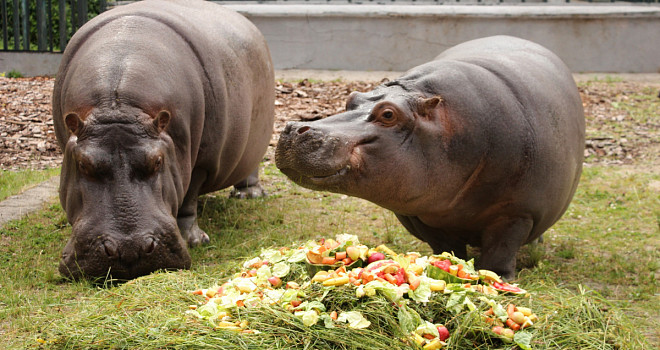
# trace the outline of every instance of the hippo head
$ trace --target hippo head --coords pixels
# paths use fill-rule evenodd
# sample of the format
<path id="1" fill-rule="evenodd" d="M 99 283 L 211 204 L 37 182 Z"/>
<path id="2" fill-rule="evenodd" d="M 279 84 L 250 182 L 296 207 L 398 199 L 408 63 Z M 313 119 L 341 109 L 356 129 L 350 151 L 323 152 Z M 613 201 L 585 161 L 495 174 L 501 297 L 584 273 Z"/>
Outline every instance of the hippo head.
<path id="1" fill-rule="evenodd" d="M 440 177 L 430 174 L 442 153 L 426 151 L 432 144 L 441 146 L 447 131 L 447 114 L 441 96 L 426 96 L 412 92 L 395 82 L 386 83 L 367 93 L 353 92 L 348 98 L 346 112 L 313 122 L 289 122 L 280 137 L 276 152 L 276 164 L 285 175 L 298 184 L 311 189 L 335 192 L 363 198 L 400 214 L 415 212 L 429 204 L 428 187 Z"/>
<path id="2" fill-rule="evenodd" d="M 63 251 L 59 269 L 62 275 L 73 278 L 87 277 L 96 278 L 110 276 L 116 279 L 131 279 L 159 269 L 189 268 L 191 261 L 185 242 L 182 238 L 175 220 L 183 191 L 172 139 L 164 131 L 170 120 L 170 113 L 164 110 L 151 116 L 136 108 L 92 110 L 83 121 L 76 113 L 65 114 L 65 122 L 70 134 L 65 147 L 60 187 L 60 197 L 62 205 L 73 228 L 71 237 Z"/>

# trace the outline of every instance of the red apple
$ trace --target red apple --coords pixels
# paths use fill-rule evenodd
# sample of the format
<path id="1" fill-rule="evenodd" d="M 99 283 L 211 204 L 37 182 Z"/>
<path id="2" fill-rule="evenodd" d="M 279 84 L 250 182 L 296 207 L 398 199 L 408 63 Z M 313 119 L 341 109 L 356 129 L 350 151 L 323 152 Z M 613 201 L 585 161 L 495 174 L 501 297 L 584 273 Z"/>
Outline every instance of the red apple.
<path id="1" fill-rule="evenodd" d="M 383 260 L 385 259 L 385 255 L 383 253 L 377 252 L 375 252 L 368 256 L 368 263 L 372 263 L 376 261 Z"/>
<path id="2" fill-rule="evenodd" d="M 267 279 L 270 284 L 275 288 L 278 288 L 282 283 L 281 279 L 280 278 L 276 276 L 272 276 Z"/>
<path id="3" fill-rule="evenodd" d="M 441 325 L 442 326 L 438 326 L 437 329 L 439 333 L 439 339 L 442 341 L 444 341 L 450 337 L 450 335 L 449 331 L 446 327 Z"/>

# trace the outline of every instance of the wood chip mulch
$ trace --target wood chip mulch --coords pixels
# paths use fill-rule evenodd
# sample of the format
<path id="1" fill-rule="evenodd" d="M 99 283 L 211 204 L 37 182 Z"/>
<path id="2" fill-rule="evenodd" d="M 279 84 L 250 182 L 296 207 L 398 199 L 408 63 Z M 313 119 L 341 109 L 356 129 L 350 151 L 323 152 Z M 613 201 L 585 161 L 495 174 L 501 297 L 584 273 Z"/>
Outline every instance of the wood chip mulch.
<path id="1" fill-rule="evenodd" d="M 0 169 L 4 170 L 53 168 L 61 165 L 61 154 L 54 135 L 51 111 L 51 97 L 54 80 L 46 77 L 26 78 L 10 78 L 0 77 Z M 658 130 L 660 126 L 657 117 L 649 116 L 647 121 L 640 123 L 638 118 L 631 118 L 629 111 L 617 107 L 623 102 L 638 98 L 650 89 L 646 84 L 620 82 L 616 83 L 590 84 L 580 88 L 587 117 L 587 140 L 584 151 L 588 162 L 627 163 L 652 157 L 654 152 L 644 152 L 647 146 L 657 150 Z M 276 82 L 275 125 L 271 146 L 266 155 L 266 160 L 272 160 L 273 152 L 279 135 L 288 120 L 316 120 L 344 111 L 346 98 L 351 91 L 369 91 L 381 82 L 315 82 L 304 80 L 299 82 Z M 658 103 L 651 103 L 651 114 Z M 639 101 L 648 105 L 648 101 Z"/>

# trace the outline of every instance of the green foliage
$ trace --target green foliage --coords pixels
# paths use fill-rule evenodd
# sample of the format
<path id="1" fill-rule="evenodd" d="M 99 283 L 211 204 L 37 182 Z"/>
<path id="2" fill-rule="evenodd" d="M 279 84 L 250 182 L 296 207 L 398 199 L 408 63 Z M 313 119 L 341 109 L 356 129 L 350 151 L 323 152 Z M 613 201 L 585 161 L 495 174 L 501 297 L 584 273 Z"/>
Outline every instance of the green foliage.
<path id="1" fill-rule="evenodd" d="M 209 245 L 191 249 L 193 268 L 188 271 L 154 273 L 122 285 L 64 281 L 57 271 L 59 255 L 71 231 L 61 207 L 55 204 L 43 211 L 0 228 L 0 264 L 2 293 L 0 297 L 0 325 L 4 331 L 0 338 L 7 348 L 43 347 L 48 348 L 191 348 L 213 347 L 232 349 L 264 348 L 281 349 L 297 348 L 338 349 L 383 348 L 382 344 L 393 344 L 392 348 L 405 348 L 390 325 L 397 322 L 396 310 L 378 300 L 360 307 L 376 328 L 358 331 L 339 328 L 328 330 L 320 325 L 307 328 L 291 315 L 274 308 L 266 308 L 246 315 L 252 328 L 262 331 L 257 335 L 245 335 L 213 329 L 208 323 L 186 315 L 187 307 L 198 302 L 189 291 L 218 284 L 237 270 L 245 259 L 258 255 L 262 248 L 285 246 L 298 242 L 345 233 L 357 234 L 370 247 L 385 242 L 396 251 L 417 251 L 428 255 L 430 248 L 404 231 L 391 213 L 363 200 L 335 194 L 308 191 L 291 183 L 271 165 L 267 165 L 262 178 L 271 195 L 266 199 L 242 200 L 227 198 L 228 190 L 201 197 L 199 225 L 212 237 Z M 544 243 L 523 250 L 518 259 L 534 263 L 522 265 L 518 281 L 532 296 L 512 299 L 532 307 L 541 319 L 530 331 L 533 349 L 637 349 L 654 348 L 649 342 L 658 326 L 657 281 L 658 262 L 657 237 L 658 195 L 649 184 L 660 179 L 652 173 L 623 171 L 616 167 L 591 166 L 586 168 L 576 197 L 565 216 L 546 234 Z M 448 314 L 443 307 L 445 300 L 434 299 L 414 309 L 422 316 L 446 323 L 452 333 L 452 349 L 473 348 L 481 349 L 516 348 L 513 344 L 478 336 L 485 331 L 477 313 Z M 340 294 L 327 301 L 330 308 L 347 308 L 356 302 L 351 295 Z M 467 340 L 476 338 L 484 341 L 473 344 Z"/>
<path id="2" fill-rule="evenodd" d="M 37 1 L 44 1 L 44 28 L 47 28 L 45 41 L 47 51 L 61 51 L 63 46 L 60 40 L 60 21 L 59 0 L 40 0 L 34 1 L 22 0 L 18 2 L 18 8 L 14 8 L 14 1 L 6 1 L 7 9 L 7 17 L 8 45 L 7 50 L 38 51 Z M 87 9 L 84 22 L 77 18 L 76 8 L 71 5 L 71 1 L 65 1 L 65 30 L 67 42 L 79 27 L 81 23 L 85 22 L 102 12 L 102 4 L 107 1 L 93 0 L 79 0 L 75 3 L 86 3 Z M 15 37 L 14 24 L 17 19 L 18 23 L 19 40 L 15 43 Z M 27 35 L 28 47 L 25 46 L 24 27 L 24 22 L 27 27 L 28 37 Z M 0 47 L 1 50 L 6 48 Z"/>
<path id="3" fill-rule="evenodd" d="M 23 74 L 19 71 L 12 69 L 12 70 L 6 73 L 3 73 L 3 77 L 4 76 L 8 78 L 22 78 L 23 76 Z"/>
<path id="4" fill-rule="evenodd" d="M 18 171 L 0 170 L 0 200 L 7 198 L 9 196 L 17 194 L 27 187 L 43 181 L 55 175 L 59 174 L 59 168 L 52 168 L 54 169 L 38 170 L 32 170 L 30 169 Z"/>

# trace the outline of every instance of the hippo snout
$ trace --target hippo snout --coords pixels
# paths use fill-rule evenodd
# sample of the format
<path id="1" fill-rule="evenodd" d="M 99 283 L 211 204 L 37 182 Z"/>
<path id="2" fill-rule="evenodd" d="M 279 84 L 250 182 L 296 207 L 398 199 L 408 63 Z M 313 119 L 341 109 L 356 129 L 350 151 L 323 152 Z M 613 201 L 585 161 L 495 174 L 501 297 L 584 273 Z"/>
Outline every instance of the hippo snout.
<path id="1" fill-rule="evenodd" d="M 341 148 L 340 139 L 321 129 L 307 123 L 293 122 L 289 122 L 281 134 L 276 151 L 276 160 L 277 166 L 285 172 L 294 170 L 309 176 L 324 176 L 335 173 L 343 160 L 337 159 L 337 150 Z"/>
<path id="2" fill-rule="evenodd" d="M 59 267 L 60 273 L 64 276 L 75 279 L 86 277 L 99 278 L 110 276 L 115 279 L 130 279 L 153 272 L 160 269 L 185 269 L 190 267 L 191 259 L 188 253 L 185 242 L 178 233 L 171 231 L 167 233 L 164 231 L 144 232 L 121 236 L 113 232 L 107 233 L 82 233 L 75 230 L 72 237 L 64 248 Z"/>
<path id="3" fill-rule="evenodd" d="M 116 241 L 118 240 L 106 239 L 102 244 L 103 251 L 108 259 L 118 260 L 124 263 L 133 263 L 141 257 L 145 257 L 153 253 L 157 244 L 156 238 L 150 235 L 144 234 L 145 239 L 133 240 L 125 240 L 121 242 Z"/>

